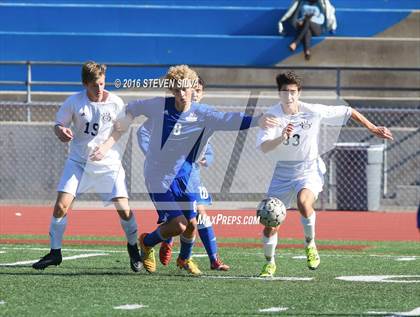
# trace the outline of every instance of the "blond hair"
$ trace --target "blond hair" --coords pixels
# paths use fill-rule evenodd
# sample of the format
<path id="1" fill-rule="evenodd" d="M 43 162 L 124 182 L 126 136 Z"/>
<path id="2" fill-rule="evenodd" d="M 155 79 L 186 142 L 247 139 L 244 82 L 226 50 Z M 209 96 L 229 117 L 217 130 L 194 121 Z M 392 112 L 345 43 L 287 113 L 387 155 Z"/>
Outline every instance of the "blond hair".
<path id="1" fill-rule="evenodd" d="M 165 74 L 165 79 L 170 81 L 171 82 L 176 83 L 176 88 L 181 88 L 181 83 L 188 83 L 188 87 L 193 87 L 197 85 L 198 81 L 198 77 L 197 73 L 186 65 L 178 65 L 170 67 L 166 75 Z"/>
<path id="2" fill-rule="evenodd" d="M 84 84 L 88 84 L 89 82 L 93 82 L 97 80 L 103 75 L 105 75 L 106 69 L 107 68 L 105 64 L 99 64 L 93 61 L 88 61 L 83 64 L 81 78 L 82 76 L 82 81 Z"/>

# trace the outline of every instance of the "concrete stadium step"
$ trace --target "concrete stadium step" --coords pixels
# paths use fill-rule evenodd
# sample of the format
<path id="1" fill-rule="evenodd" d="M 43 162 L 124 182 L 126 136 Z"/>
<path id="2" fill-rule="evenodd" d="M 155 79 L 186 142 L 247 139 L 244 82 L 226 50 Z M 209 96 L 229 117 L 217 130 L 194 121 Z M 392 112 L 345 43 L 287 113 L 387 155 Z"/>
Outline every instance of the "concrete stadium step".
<path id="1" fill-rule="evenodd" d="M 417 67 L 420 63 L 419 57 L 420 55 L 420 39 L 406 38 L 381 38 L 375 37 L 371 38 L 335 37 L 327 37 L 323 42 L 315 46 L 311 49 L 312 57 L 309 62 L 304 61 L 303 55 L 300 51 L 281 62 L 281 65 L 297 65 L 302 64 L 310 66 L 334 66 L 338 65 L 345 66 L 376 67 Z"/>
<path id="2" fill-rule="evenodd" d="M 379 37 L 389 37 L 416 38 L 420 38 L 420 11 L 418 10 L 412 12 L 405 18 L 399 22 L 395 24 L 388 29 L 382 32 L 377 35 Z"/>
<path id="3" fill-rule="evenodd" d="M 364 97 L 373 98 L 391 98 L 395 100 L 404 99 L 409 99 L 412 103 L 417 104 L 420 99 L 420 74 L 417 72 L 395 71 L 393 70 L 385 71 L 342 70 L 341 73 L 341 87 L 372 87 L 385 88 L 389 86 L 390 90 L 376 91 L 367 89 L 365 90 L 357 90 L 343 89 L 340 95 L 344 98 L 360 98 Z M 237 68 L 196 68 L 209 85 L 235 85 L 242 86 L 253 85 L 276 89 L 275 78 L 277 74 L 288 69 L 288 65 L 281 63 L 279 69 Z M 336 70 L 295 70 L 295 72 L 301 75 L 304 79 L 304 87 L 331 87 L 328 91 L 333 92 L 336 84 Z M 396 91 L 391 89 L 396 87 L 417 89 L 417 91 Z M 289 66 L 306 66 L 306 64 L 302 64 L 296 63 Z M 310 66 L 318 66 L 316 65 L 307 65 Z"/>

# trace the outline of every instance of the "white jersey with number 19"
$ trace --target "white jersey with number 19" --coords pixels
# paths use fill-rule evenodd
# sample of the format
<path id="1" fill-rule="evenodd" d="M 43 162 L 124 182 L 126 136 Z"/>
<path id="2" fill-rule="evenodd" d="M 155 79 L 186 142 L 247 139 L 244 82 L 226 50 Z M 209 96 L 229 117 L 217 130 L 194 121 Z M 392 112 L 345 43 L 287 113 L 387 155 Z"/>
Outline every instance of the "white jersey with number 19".
<path id="1" fill-rule="evenodd" d="M 92 150 L 98 145 L 107 140 L 112 132 L 115 120 L 125 116 L 124 105 L 122 99 L 110 92 L 105 102 L 93 102 L 89 100 L 85 91 L 80 92 L 67 98 L 57 113 L 56 118 L 56 123 L 69 128 L 72 123 L 73 139 L 70 145 L 70 150 L 68 158 L 77 162 L 86 163 Z M 99 161 L 89 162 L 89 165 L 93 165 L 106 166 L 112 168 L 120 165 L 123 152 L 123 148 L 120 143 L 117 143 L 106 153 L 105 158 Z"/>

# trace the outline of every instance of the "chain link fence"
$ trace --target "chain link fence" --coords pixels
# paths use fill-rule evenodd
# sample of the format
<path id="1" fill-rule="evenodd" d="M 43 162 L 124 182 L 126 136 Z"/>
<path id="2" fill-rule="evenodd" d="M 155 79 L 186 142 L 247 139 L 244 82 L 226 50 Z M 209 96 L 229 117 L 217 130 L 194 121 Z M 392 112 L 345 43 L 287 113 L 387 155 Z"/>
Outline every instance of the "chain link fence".
<path id="1" fill-rule="evenodd" d="M 337 145 L 322 155 L 327 167 L 324 188 L 317 202 L 317 208 L 343 210 L 414 210 L 419 203 L 420 191 L 419 157 L 420 153 L 420 107 L 415 107 L 360 108 L 359 110 L 375 124 L 388 126 L 394 134 L 394 141 L 388 142 L 375 138 L 364 129 L 352 122 L 338 132 L 326 129 L 322 132 L 327 143 Z M 14 102 L 2 102 L 0 108 L 0 204 L 19 203 L 52 203 L 56 196 L 55 190 L 62 171 L 68 150 L 68 145 L 61 143 L 53 133 L 54 118 L 60 102 L 40 102 L 29 104 Z M 202 170 L 203 183 L 216 201 L 254 202 L 262 199 L 269 185 L 276 161 L 255 149 L 257 129 L 240 132 L 217 132 L 211 139 L 215 154 L 215 164 Z M 143 178 L 143 167 L 144 157 L 137 145 L 136 130 L 144 119 L 138 119 L 130 130 L 123 163 L 126 170 L 130 199 L 136 201 L 147 201 L 148 197 Z M 208 92 L 204 103 L 217 105 L 218 109 L 226 111 L 243 111 L 253 109 L 257 113 L 266 111 L 267 107 L 277 102 L 276 92 L 262 94 L 249 92 L 241 93 L 232 93 Z M 79 199 L 88 201 L 97 199 L 96 195 L 86 194 Z M 323 104 L 342 103 L 342 101 L 322 100 Z M 304 100 L 312 103 L 320 100 Z M 134 97 L 124 98 L 127 102 Z"/>

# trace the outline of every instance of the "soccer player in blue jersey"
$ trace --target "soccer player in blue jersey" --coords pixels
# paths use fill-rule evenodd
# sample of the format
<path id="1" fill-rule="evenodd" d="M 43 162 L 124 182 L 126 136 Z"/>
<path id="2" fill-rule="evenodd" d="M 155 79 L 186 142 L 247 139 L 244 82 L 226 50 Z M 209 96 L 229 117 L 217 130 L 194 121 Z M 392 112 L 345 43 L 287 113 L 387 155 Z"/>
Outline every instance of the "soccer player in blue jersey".
<path id="1" fill-rule="evenodd" d="M 145 162 L 145 182 L 151 198 L 158 212 L 161 224 L 152 233 L 143 233 L 139 239 L 144 267 L 150 273 L 156 271 L 156 264 L 153 247 L 163 241 L 180 234 L 181 242 L 180 254 L 176 265 L 194 275 L 200 275 L 201 271 L 191 259 L 197 225 L 196 216 L 196 206 L 197 196 L 190 187 L 190 176 L 193 168 L 193 164 L 199 157 L 212 134 L 217 130 L 234 131 L 251 128 L 258 125 L 258 118 L 252 117 L 239 112 L 224 112 L 216 111 L 213 107 L 192 101 L 193 88 L 198 79 L 197 74 L 186 65 L 170 67 L 165 79 L 176 84 L 170 89 L 174 97 L 166 98 L 155 98 L 147 100 L 137 100 L 128 104 L 126 118 L 116 123 L 115 127 L 121 132 L 127 129 L 133 118 L 142 115 L 153 119 L 150 139 L 150 143 Z"/>
<path id="2" fill-rule="evenodd" d="M 204 153 L 197 161 L 193 163 L 190 179 L 191 186 L 197 194 L 197 210 L 200 216 L 197 226 L 199 235 L 208 255 L 210 262 L 210 269 L 215 270 L 225 271 L 229 270 L 229 266 L 223 263 L 218 256 L 218 248 L 212 224 L 207 215 L 205 205 L 210 205 L 212 201 L 211 196 L 205 187 L 201 182 L 200 175 L 200 168 L 210 166 L 213 161 L 213 149 L 209 142 L 205 148 Z M 143 153 L 147 155 L 150 142 L 150 133 L 152 126 L 152 119 L 148 119 L 137 131 L 138 144 Z M 160 262 L 164 265 L 168 265 L 172 256 L 173 239 L 171 238 L 162 242 L 159 252 L 159 256 Z M 193 92 L 193 101 L 198 103 L 202 99 L 204 86 L 204 81 L 199 76 L 198 83 Z"/>

